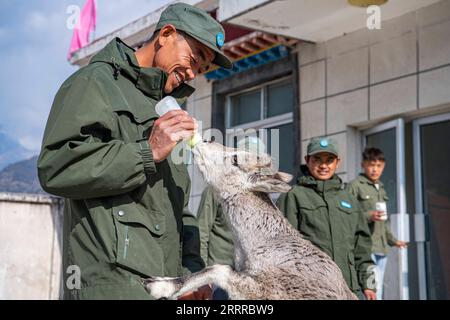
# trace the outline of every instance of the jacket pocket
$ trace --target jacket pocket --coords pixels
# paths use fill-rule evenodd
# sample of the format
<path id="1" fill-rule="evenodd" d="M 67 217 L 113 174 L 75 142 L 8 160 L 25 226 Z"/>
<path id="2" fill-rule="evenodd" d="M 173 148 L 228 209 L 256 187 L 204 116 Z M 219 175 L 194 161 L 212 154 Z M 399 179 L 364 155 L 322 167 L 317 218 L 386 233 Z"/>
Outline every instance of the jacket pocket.
<path id="1" fill-rule="evenodd" d="M 355 211 L 356 210 L 352 207 L 350 208 L 344 207 L 341 205 L 337 207 L 339 208 L 338 209 L 342 212 L 346 214 L 350 214 L 349 215 L 354 213 Z"/>
<path id="2" fill-rule="evenodd" d="M 371 200 L 371 196 L 368 194 L 364 192 L 360 191 L 360 193 L 359 191 L 357 197 L 359 201 L 364 201 Z"/>
<path id="3" fill-rule="evenodd" d="M 312 203 L 301 203 L 297 215 L 298 220 L 299 224 L 299 231 L 305 235 L 311 241 L 316 244 L 321 239 L 327 239 L 329 236 L 329 226 L 327 220 L 327 209 L 325 204 L 310 202 Z"/>
<path id="4" fill-rule="evenodd" d="M 354 237 L 358 221 L 358 215 L 359 213 L 358 208 L 348 202 L 344 201 L 339 201 L 338 206 L 338 212 L 340 213 L 341 225 L 341 229 L 344 235 L 343 236 L 346 241 L 348 246 L 351 247 L 354 242 Z"/>
<path id="5" fill-rule="evenodd" d="M 165 232 L 166 227 L 164 214 L 156 211 L 142 212 L 135 203 L 128 203 L 114 206 L 113 210 L 113 214 L 117 238 L 115 262 L 122 267 L 146 276 L 164 275 L 164 252 L 159 240 Z"/>
<path id="6" fill-rule="evenodd" d="M 359 203 L 361 208 L 364 211 L 368 211 L 376 209 L 374 208 L 373 207 L 373 198 L 368 194 L 363 192 L 359 192 L 357 196 L 357 199 Z"/>

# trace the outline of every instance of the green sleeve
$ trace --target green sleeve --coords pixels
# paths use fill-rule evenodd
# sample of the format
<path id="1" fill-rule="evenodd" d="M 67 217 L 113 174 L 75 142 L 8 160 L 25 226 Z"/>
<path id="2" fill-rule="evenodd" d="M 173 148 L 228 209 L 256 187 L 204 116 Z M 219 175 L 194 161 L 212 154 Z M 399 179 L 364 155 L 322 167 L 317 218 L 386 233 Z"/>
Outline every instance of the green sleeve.
<path id="1" fill-rule="evenodd" d="M 277 201 L 277 205 L 280 210 L 291 224 L 293 226 L 298 230 L 300 229 L 300 222 L 298 209 L 297 202 L 295 196 L 295 195 L 291 190 L 290 192 L 283 194 L 281 194 Z"/>
<path id="2" fill-rule="evenodd" d="M 201 199 L 197 213 L 197 216 L 200 234 L 200 248 L 201 256 L 207 265 L 209 256 L 208 252 L 210 237 L 211 232 L 215 218 L 217 206 L 213 197 L 212 189 L 208 186 L 202 193 Z"/>
<path id="3" fill-rule="evenodd" d="M 205 263 L 200 254 L 200 234 L 196 217 L 191 214 L 187 208 L 183 212 L 183 237 L 182 256 L 183 274 L 188 274 L 196 272 L 201 270 L 205 267 Z"/>
<path id="4" fill-rule="evenodd" d="M 373 285 L 375 277 L 374 270 L 374 263 L 371 257 L 372 247 L 372 243 L 370 231 L 364 213 L 360 211 L 358 217 L 358 221 L 357 228 L 355 236 L 355 246 L 354 250 L 355 262 L 355 267 L 357 271 L 359 283 L 362 289 L 367 289 L 376 290 L 375 286 Z"/>
<path id="5" fill-rule="evenodd" d="M 233 236 L 230 224 L 220 204 L 216 206 L 216 210 L 215 219 L 213 223 L 209 238 L 208 257 L 208 265 L 220 264 L 233 265 L 234 259 L 234 243 Z"/>
<path id="6" fill-rule="evenodd" d="M 398 240 L 392 233 L 390 229 L 390 227 L 388 221 L 385 221 L 384 226 L 387 239 L 387 241 L 389 246 L 395 246 L 395 245 Z"/>
<path id="7" fill-rule="evenodd" d="M 188 207 L 189 203 L 189 198 L 191 187 L 190 179 L 184 191 L 185 197 L 183 214 L 182 218 L 183 222 L 182 257 L 183 274 L 188 274 L 196 272 L 201 270 L 205 267 L 205 263 L 200 254 L 200 233 L 199 228 L 198 221 L 197 217 L 193 215 L 190 211 Z"/>
<path id="8" fill-rule="evenodd" d="M 126 193 L 138 187 L 146 182 L 146 174 L 154 173 L 156 169 L 151 150 L 147 141 L 128 143 L 114 138 L 117 127 L 113 112 L 108 105 L 102 85 L 98 80 L 80 75 L 64 83 L 55 98 L 45 131 L 41 152 L 38 161 L 38 174 L 41 185 L 46 192 L 67 198 L 84 199 L 111 196 Z"/>

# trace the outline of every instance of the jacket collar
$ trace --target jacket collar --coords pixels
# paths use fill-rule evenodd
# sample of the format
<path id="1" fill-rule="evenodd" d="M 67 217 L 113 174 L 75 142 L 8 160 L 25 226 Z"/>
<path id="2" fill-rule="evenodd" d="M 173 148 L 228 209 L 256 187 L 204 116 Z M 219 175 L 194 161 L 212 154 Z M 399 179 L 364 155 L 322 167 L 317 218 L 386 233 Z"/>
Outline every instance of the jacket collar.
<path id="1" fill-rule="evenodd" d="M 359 175 L 359 179 L 360 183 L 367 184 L 372 185 L 370 186 L 375 186 L 375 183 L 370 180 L 364 173 L 360 173 Z M 383 187 L 383 184 L 380 179 L 378 182 L 378 183 L 380 187 Z"/>
<path id="2" fill-rule="evenodd" d="M 298 178 L 298 185 L 313 189 L 320 193 L 326 193 L 332 191 L 337 191 L 343 189 L 344 185 L 341 179 L 335 174 L 331 179 L 324 181 L 322 180 L 318 180 L 311 175 L 306 165 L 301 165 L 300 169 L 304 175 Z"/>
<path id="3" fill-rule="evenodd" d="M 138 89 L 146 95 L 158 101 L 165 97 L 164 89 L 168 76 L 166 72 L 158 68 L 146 68 L 140 67 L 136 58 L 134 49 L 126 44 L 119 38 L 115 38 L 102 50 L 92 58 L 91 63 L 102 62 L 109 63 L 113 68 L 114 76 L 117 80 L 118 75 L 122 75 L 132 81 Z M 196 89 L 184 83 L 174 90 L 170 95 L 177 99 L 181 106 Z"/>

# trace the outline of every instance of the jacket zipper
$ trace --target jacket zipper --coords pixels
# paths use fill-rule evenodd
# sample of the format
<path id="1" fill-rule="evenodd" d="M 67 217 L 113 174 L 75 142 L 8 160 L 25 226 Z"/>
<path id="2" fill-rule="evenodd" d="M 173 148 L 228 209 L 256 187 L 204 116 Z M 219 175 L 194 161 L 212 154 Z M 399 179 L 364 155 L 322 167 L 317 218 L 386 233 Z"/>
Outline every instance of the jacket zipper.
<path id="1" fill-rule="evenodd" d="M 128 228 L 130 227 L 126 226 L 125 227 L 125 244 L 124 248 L 123 259 L 126 259 L 128 247 L 129 245 L 129 241 Z"/>

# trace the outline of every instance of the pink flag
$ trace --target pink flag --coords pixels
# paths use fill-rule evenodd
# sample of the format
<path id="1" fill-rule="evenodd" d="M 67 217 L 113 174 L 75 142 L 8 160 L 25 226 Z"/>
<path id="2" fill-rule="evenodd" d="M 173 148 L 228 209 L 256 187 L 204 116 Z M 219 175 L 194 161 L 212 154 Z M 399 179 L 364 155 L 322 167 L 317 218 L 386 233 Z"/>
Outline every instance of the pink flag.
<path id="1" fill-rule="evenodd" d="M 71 58 L 74 52 L 85 46 L 89 43 L 89 36 L 91 32 L 95 30 L 96 24 L 96 0 L 87 0 L 87 1 L 82 10 L 77 24 L 74 29 L 72 40 L 69 51 L 68 58 L 69 59 Z"/>

